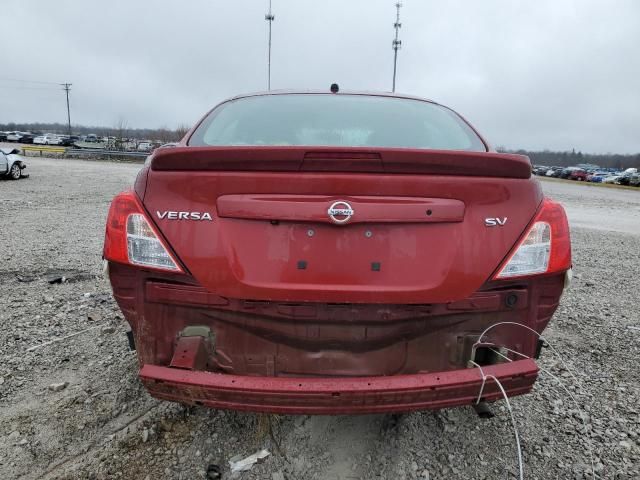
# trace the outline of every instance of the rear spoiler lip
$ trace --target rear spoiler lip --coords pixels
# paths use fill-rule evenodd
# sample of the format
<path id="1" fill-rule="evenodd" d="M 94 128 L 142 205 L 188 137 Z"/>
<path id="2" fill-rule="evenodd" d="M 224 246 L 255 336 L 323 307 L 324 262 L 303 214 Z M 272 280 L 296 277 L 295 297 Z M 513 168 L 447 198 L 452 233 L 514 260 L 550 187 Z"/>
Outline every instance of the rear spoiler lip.
<path id="1" fill-rule="evenodd" d="M 531 164 L 529 158 L 523 155 L 492 152 L 479 152 L 398 148 L 325 147 L 301 146 L 209 146 L 201 147 L 180 146 L 169 149 L 158 149 L 153 155 L 150 162 L 152 171 L 214 171 L 309 172 L 341 173 L 348 172 L 396 174 L 422 174 L 495 177 L 527 179 L 531 177 Z"/>

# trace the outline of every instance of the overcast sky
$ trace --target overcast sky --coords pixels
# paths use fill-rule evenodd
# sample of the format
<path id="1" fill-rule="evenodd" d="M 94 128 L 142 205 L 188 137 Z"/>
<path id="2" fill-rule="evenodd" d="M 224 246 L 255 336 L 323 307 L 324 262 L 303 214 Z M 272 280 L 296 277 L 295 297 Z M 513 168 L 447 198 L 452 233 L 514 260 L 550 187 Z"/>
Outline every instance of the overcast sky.
<path id="1" fill-rule="evenodd" d="M 640 153 L 640 0 L 403 0 L 397 91 L 427 97 L 453 107 L 480 130 L 494 146 L 628 153 Z M 0 86 L 0 122 L 67 121 L 64 94 L 58 86 L 32 82 L 72 82 L 71 101 L 72 124 L 113 126 L 122 118 L 132 127 L 171 127 L 192 123 L 219 101 L 236 94 L 266 89 L 267 23 L 264 18 L 269 0 L 182 0 L 108 0 L 1 0 L 2 32 Z M 272 88 L 327 89 L 335 81 L 345 90 L 391 90 L 393 55 L 392 46 L 395 0 L 273 0 Z"/>

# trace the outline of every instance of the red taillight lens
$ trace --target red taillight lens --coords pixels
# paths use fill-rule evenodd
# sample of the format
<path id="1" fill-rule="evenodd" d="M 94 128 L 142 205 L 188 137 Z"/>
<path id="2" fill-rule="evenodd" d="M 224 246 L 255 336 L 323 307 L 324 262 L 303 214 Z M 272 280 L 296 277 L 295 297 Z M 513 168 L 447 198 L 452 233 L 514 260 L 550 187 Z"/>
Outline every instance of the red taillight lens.
<path id="1" fill-rule="evenodd" d="M 119 194 L 113 200 L 108 214 L 103 255 L 105 259 L 110 261 L 178 272 L 182 272 L 178 264 L 162 241 L 160 236 L 155 230 L 152 224 L 148 219 L 134 192 L 127 191 Z"/>
<path id="2" fill-rule="evenodd" d="M 568 221 L 563 207 L 559 203 L 545 198 L 533 222 L 525 234 L 498 270 L 494 280 L 567 271 L 571 266 L 571 247 Z"/>

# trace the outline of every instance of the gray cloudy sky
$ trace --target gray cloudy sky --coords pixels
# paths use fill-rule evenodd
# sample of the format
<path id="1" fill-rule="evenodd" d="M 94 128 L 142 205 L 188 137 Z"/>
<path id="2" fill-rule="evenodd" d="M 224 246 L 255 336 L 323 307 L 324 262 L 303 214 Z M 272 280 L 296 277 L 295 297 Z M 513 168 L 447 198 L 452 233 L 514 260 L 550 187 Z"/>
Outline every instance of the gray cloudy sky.
<path id="1" fill-rule="evenodd" d="M 534 149 L 578 149 L 586 152 L 640 153 L 640 0 L 404 0 L 397 91 L 427 97 L 451 106 L 471 121 L 493 145 Z M 264 18 L 268 0 L 184 0 L 106 0 L 1 0 L 2 35 L 0 85 L 0 122 L 67 121 L 63 93 L 51 85 L 13 81 L 71 82 L 72 123 L 112 126 L 122 117 L 133 127 L 155 127 L 191 124 L 216 103 L 233 94 L 266 89 L 267 25 Z M 273 26 L 272 88 L 326 89 L 334 81 L 344 89 L 391 90 L 394 0 L 272 0 L 276 19 Z"/>

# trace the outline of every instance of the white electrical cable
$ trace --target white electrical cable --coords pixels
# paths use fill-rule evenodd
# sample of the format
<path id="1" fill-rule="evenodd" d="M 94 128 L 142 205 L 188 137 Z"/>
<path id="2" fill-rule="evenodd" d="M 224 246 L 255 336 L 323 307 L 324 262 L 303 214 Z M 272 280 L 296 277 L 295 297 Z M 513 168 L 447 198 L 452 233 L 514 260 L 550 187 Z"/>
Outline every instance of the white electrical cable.
<path id="1" fill-rule="evenodd" d="M 107 323 L 103 323 L 103 324 L 91 327 L 65 336 L 57 338 L 53 340 L 27 348 L 26 351 L 27 352 L 33 351 L 46 346 L 68 339 L 87 332 L 91 330 L 99 328 Z"/>
<path id="2" fill-rule="evenodd" d="M 585 435 L 587 439 L 588 449 L 593 478 L 596 478 L 595 473 L 593 452 L 591 436 L 588 430 L 585 418 L 584 410 L 580 405 L 572 393 L 564 384 L 562 380 L 550 371 L 542 367 L 538 366 L 540 370 L 551 377 L 558 382 L 559 385 L 565 392 L 574 404 L 576 408 L 580 413 L 580 419 L 582 423 Z M 506 347 L 498 347 L 504 349 L 509 352 L 513 353 L 527 359 L 532 358 L 521 353 Z M 491 351 L 510 362 L 514 361 L 500 352 L 490 348 Z M 494 343 L 489 345 L 497 346 Z"/>
<path id="3" fill-rule="evenodd" d="M 480 370 L 482 377 L 482 382 L 476 402 L 476 405 L 480 403 L 485 386 L 486 382 L 486 377 L 483 370 L 482 370 L 481 366 L 473 361 L 469 361 L 472 363 Z"/>
<path id="4" fill-rule="evenodd" d="M 476 347 L 482 343 L 481 341 L 488 331 L 492 329 L 497 326 L 504 325 L 512 325 L 521 327 L 535 334 L 539 339 L 548 344 L 551 349 L 556 356 L 562 363 L 564 367 L 569 373 L 577 384 L 581 387 L 581 384 L 563 359 L 552 345 L 552 344 L 545 339 L 540 333 L 528 326 L 520 323 L 514 322 L 498 322 L 493 324 L 488 327 L 481 333 L 476 342 L 472 347 L 472 351 L 474 351 Z"/>
<path id="5" fill-rule="evenodd" d="M 493 343 L 482 343 L 482 338 L 492 329 L 501 325 L 510 325 L 522 327 L 535 335 L 541 340 L 547 344 L 577 385 L 582 388 L 581 383 L 571 369 L 550 342 L 537 331 L 526 325 L 515 322 L 498 322 L 486 328 L 480 335 L 477 340 L 471 347 L 473 352 L 478 345 L 488 345 L 498 347 L 527 359 L 532 358 L 521 353 L 503 346 L 497 345 Z M 583 415 L 580 415 L 584 430 L 584 433 L 587 438 L 588 448 L 593 478 L 596 478 L 591 438 Z M 558 382 L 577 407 L 578 411 L 583 412 L 583 410 L 573 395 L 559 378 L 549 371 L 539 366 L 539 369 L 553 378 Z M 493 350 L 491 350 L 503 357 L 505 356 Z"/>
<path id="6" fill-rule="evenodd" d="M 499 388 L 506 403 L 510 415 L 515 437 L 517 450 L 517 455 L 519 470 L 519 479 L 524 480 L 524 475 L 522 455 L 520 441 L 514 415 L 506 392 L 498 379 L 493 374 L 485 375 L 480 365 L 471 359 L 470 363 L 476 366 L 480 371 L 483 381 L 478 399 L 482 396 L 486 381 L 487 378 L 493 379 Z"/>

